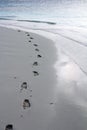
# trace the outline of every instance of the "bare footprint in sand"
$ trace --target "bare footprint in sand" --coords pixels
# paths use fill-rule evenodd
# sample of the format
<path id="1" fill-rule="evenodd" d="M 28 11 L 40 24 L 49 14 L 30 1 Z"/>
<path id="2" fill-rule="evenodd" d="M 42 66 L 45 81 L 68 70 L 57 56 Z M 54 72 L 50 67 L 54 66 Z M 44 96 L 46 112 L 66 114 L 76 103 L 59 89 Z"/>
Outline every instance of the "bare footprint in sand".
<path id="1" fill-rule="evenodd" d="M 30 34 L 27 34 L 27 36 L 30 36 Z"/>
<path id="2" fill-rule="evenodd" d="M 39 58 L 43 57 L 39 54 L 36 56 Z"/>
<path id="3" fill-rule="evenodd" d="M 27 82 L 23 82 L 21 85 L 21 90 L 26 89 L 27 89 L 27 85 L 28 87 Z"/>
<path id="4" fill-rule="evenodd" d="M 23 102 L 23 108 L 26 109 L 30 107 L 31 107 L 31 105 L 29 99 L 25 99 Z"/>
<path id="5" fill-rule="evenodd" d="M 55 103 L 51 102 L 50 105 L 53 105 Z"/>
<path id="6" fill-rule="evenodd" d="M 32 92 L 32 90 L 29 91 Z"/>
<path id="7" fill-rule="evenodd" d="M 13 130 L 13 125 L 12 124 L 8 124 L 8 126 L 7 124 L 5 130 Z"/>
<path id="8" fill-rule="evenodd" d="M 16 75 L 14 78 L 15 79 L 17 79 Z"/>
<path id="9" fill-rule="evenodd" d="M 19 29 L 18 32 L 21 32 Z"/>
<path id="10" fill-rule="evenodd" d="M 38 76 L 40 74 L 36 71 L 33 71 L 34 75 L 34 76 Z"/>
<path id="11" fill-rule="evenodd" d="M 31 40 L 27 41 L 30 42 L 31 42 Z"/>
<path id="12" fill-rule="evenodd" d="M 32 37 L 30 37 L 30 39 L 35 39 Z"/>
<path id="13" fill-rule="evenodd" d="M 38 62 L 37 61 L 33 63 L 33 66 L 38 66 Z"/>
<path id="14" fill-rule="evenodd" d="M 39 45 L 36 44 L 32 44 L 37 47 Z"/>
<path id="15" fill-rule="evenodd" d="M 34 50 L 39 52 L 39 49 L 37 48 Z"/>

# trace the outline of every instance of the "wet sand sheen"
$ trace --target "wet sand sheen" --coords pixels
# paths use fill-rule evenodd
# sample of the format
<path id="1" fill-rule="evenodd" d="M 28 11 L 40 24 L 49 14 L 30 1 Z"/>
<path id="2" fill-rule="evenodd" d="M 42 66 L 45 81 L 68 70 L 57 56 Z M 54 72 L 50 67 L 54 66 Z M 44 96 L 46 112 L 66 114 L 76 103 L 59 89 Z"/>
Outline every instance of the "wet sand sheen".
<path id="1" fill-rule="evenodd" d="M 14 31 L 14 30 L 4 28 L 0 27 L 0 60 L 1 58 L 0 67 L 0 118 L 0 129 L 4 129 L 6 125 L 11 124 L 13 124 L 14 128 L 20 130 L 24 129 L 26 130 L 30 128 L 32 130 L 36 129 L 37 130 L 45 130 L 50 121 L 50 118 L 54 116 L 55 111 L 54 110 L 51 106 L 51 102 L 55 102 L 55 96 L 56 76 L 54 66 L 57 57 L 56 54 L 56 49 L 53 42 L 52 41 L 41 36 L 37 35 L 33 33 L 30 33 L 19 30 Z"/>
<path id="2" fill-rule="evenodd" d="M 66 41 L 64 38 L 61 42 L 59 38 L 55 44 L 50 40 L 38 35 L 34 33 L 25 32 L 20 30 L 16 30 L 16 31 L 4 28 L 0 28 L 0 85 L 0 129 L 8 128 L 12 128 L 16 130 L 73 130 L 86 130 L 87 128 L 87 76 L 82 71 L 80 67 L 74 61 L 71 57 L 64 52 L 64 48 L 58 46 Z M 55 45 L 57 45 L 55 49 Z M 71 42 L 73 41 L 68 41 Z"/>

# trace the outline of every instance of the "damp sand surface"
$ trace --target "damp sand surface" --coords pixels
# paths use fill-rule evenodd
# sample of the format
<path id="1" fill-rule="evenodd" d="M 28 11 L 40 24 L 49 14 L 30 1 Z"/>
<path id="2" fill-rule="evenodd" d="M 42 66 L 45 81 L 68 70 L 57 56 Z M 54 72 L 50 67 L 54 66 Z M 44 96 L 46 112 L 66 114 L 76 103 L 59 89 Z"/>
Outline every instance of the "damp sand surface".
<path id="1" fill-rule="evenodd" d="M 48 130 L 87 130 L 87 76 L 81 68 L 70 56 L 66 54 L 64 50 L 64 46 L 58 49 L 58 44 L 60 44 L 60 38 L 57 39 L 57 48 L 51 40 L 41 36 L 34 33 L 25 32 L 20 30 L 15 30 L 3 28 L 1 26 L 0 31 L 0 129 L 4 129 L 8 124 L 13 125 L 13 130 Z M 61 45 L 66 40 L 62 38 Z M 69 41 L 69 42 L 73 44 L 73 41 Z"/>
<path id="2" fill-rule="evenodd" d="M 19 30 L 5 29 L 7 28 L 0 27 L 0 129 L 4 129 L 7 124 L 13 124 L 15 130 L 26 130 L 30 129 L 32 130 L 36 129 L 37 130 L 46 130 L 48 124 L 50 119 L 53 115 L 53 110 L 51 106 L 50 108 L 50 102 L 54 101 L 55 100 L 54 93 L 54 88 L 56 84 L 56 75 L 54 67 L 54 65 L 56 61 L 56 48 L 54 47 L 54 43 L 50 40 L 36 34 L 32 33 L 26 32 Z"/>

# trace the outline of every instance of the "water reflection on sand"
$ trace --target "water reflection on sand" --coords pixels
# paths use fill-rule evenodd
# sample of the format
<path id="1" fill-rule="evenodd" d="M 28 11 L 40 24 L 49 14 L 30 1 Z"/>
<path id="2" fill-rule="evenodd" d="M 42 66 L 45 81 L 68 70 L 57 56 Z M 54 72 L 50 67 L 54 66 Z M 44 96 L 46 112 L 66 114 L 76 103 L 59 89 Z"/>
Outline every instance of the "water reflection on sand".
<path id="1" fill-rule="evenodd" d="M 77 64 L 73 62 L 73 60 L 67 56 L 64 52 L 59 51 L 58 57 L 58 61 L 55 66 L 55 67 L 57 71 L 57 86 L 55 91 L 56 95 L 56 103 L 55 107 L 56 115 L 54 120 L 53 118 L 52 125 L 52 129 L 58 130 L 56 129 L 63 130 L 86 130 L 87 128 L 87 123 L 86 125 L 87 119 L 87 76 L 81 70 Z"/>

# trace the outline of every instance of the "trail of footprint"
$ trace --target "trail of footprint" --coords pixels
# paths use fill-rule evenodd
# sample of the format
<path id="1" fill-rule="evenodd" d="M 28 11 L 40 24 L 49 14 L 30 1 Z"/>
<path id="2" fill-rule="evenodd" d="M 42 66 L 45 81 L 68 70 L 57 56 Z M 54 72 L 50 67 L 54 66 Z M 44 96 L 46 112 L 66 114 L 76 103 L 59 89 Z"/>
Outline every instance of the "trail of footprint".
<path id="1" fill-rule="evenodd" d="M 23 109 L 27 109 L 27 108 L 31 107 L 31 103 L 30 103 L 29 99 L 24 99 L 23 104 Z M 29 88 L 28 87 L 28 86 L 27 82 L 23 82 L 21 85 L 21 90 Z M 13 129 L 13 124 L 7 124 L 5 128 L 5 130 L 13 130 L 14 128 Z M 29 36 L 31 35 L 27 33 L 29 32 L 26 32 L 27 36 Z M 37 65 L 37 63 L 34 63 L 34 65 Z M 14 79 L 18 78 L 16 77 L 15 75 Z M 30 39 L 33 39 L 31 36 Z M 22 113 L 21 116 L 22 117 L 23 117 Z M 20 32 L 20 30 L 17 31 Z M 31 42 L 31 40 L 28 41 Z M 31 90 L 30 90 L 31 92 L 33 91 Z M 32 95 L 29 96 L 32 97 Z"/>

